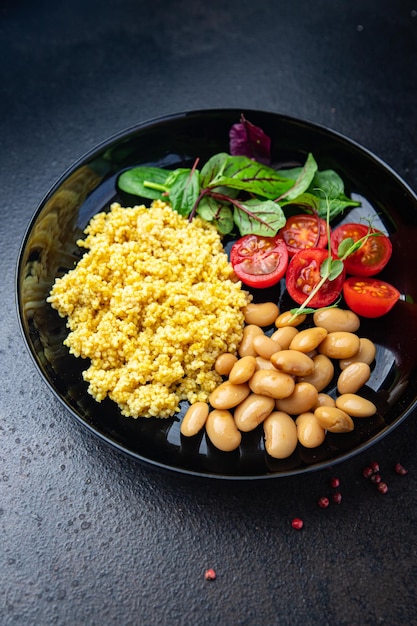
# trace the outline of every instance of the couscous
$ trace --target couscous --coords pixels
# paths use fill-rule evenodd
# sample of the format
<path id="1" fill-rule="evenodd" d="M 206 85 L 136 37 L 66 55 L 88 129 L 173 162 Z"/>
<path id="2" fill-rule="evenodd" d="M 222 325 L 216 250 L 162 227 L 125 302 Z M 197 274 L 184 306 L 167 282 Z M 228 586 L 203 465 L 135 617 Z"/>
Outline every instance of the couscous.
<path id="1" fill-rule="evenodd" d="M 217 357 L 224 352 L 235 353 L 241 341 L 244 322 L 243 308 L 250 302 L 251 297 L 236 280 L 216 229 L 197 217 L 191 223 L 162 201 L 154 201 L 150 208 L 143 206 L 124 208 L 114 202 L 109 213 L 100 213 L 93 217 L 85 232 L 87 236 L 77 244 L 87 250 L 74 269 L 55 281 L 48 300 L 62 317 L 66 317 L 69 330 L 65 343 L 74 356 L 90 359 L 90 364 L 83 375 L 89 385 L 89 392 L 98 402 L 108 397 L 118 404 L 124 416 L 169 417 L 179 410 L 180 400 L 205 401 L 222 379 L 213 367 Z"/>

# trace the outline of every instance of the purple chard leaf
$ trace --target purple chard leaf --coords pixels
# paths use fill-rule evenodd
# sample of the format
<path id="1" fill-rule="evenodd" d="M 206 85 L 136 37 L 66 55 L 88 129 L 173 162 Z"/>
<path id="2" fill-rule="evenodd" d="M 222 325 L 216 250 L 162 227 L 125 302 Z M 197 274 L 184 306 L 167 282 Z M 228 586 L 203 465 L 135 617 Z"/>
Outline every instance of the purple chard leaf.
<path id="1" fill-rule="evenodd" d="M 229 132 L 230 154 L 234 156 L 245 156 L 264 164 L 270 164 L 271 160 L 270 151 L 271 145 L 271 141 L 270 137 L 266 135 L 262 129 L 248 121 L 242 113 L 239 123 L 233 125 Z"/>

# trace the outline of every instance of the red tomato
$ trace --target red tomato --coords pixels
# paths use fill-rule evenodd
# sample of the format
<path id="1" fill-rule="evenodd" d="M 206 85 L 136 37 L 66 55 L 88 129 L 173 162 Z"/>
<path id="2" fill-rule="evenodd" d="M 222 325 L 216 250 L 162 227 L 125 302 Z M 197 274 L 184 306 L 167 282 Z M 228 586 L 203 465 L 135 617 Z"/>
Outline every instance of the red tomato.
<path id="1" fill-rule="evenodd" d="M 300 250 L 311 248 L 324 248 L 327 244 L 327 225 L 325 220 L 317 216 L 309 214 L 299 214 L 288 218 L 284 227 L 278 232 L 279 236 L 283 238 L 288 248 L 289 255 L 292 256 Z"/>
<path id="2" fill-rule="evenodd" d="M 299 304 L 303 303 L 321 279 L 320 270 L 321 265 L 328 256 L 328 251 L 323 249 L 311 248 L 296 253 L 289 262 L 286 275 L 286 282 L 287 290 L 292 299 Z M 344 269 L 341 274 L 332 281 L 326 280 L 318 292 L 309 303 L 309 306 L 316 308 L 327 306 L 336 300 L 341 293 L 344 279 L 346 278 Z"/>
<path id="3" fill-rule="evenodd" d="M 256 288 L 266 288 L 276 284 L 284 276 L 288 263 L 288 252 L 285 244 L 283 240 L 277 236 L 273 237 L 266 237 L 250 234 L 241 238 L 234 243 L 230 252 L 230 261 L 237 276 L 245 285 Z"/>
<path id="4" fill-rule="evenodd" d="M 352 311 L 363 317 L 370 318 L 374 318 L 379 317 L 389 312 L 398 300 L 400 296 L 399 291 L 389 283 L 372 277 L 350 277 L 345 282 L 343 286 L 343 293 L 346 303 Z"/>
<path id="5" fill-rule="evenodd" d="M 379 230 L 370 228 L 364 224 L 358 223 L 349 223 L 343 224 L 333 230 L 331 237 L 331 246 L 333 254 L 337 255 L 339 245 L 343 239 L 352 238 L 355 242 L 366 235 L 369 231 L 373 233 L 379 233 L 378 236 L 372 236 L 367 239 L 357 251 L 347 257 L 345 261 L 346 273 L 358 276 L 372 276 L 378 273 L 384 268 L 391 256 L 392 252 L 392 245 L 388 237 Z"/>

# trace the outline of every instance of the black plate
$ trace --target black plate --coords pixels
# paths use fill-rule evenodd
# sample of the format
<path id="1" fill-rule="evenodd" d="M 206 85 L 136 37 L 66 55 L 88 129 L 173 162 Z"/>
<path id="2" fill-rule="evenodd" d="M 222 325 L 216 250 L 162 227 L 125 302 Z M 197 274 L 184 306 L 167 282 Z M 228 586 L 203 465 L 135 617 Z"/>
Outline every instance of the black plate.
<path id="1" fill-rule="evenodd" d="M 374 321 L 363 321 L 360 332 L 377 344 L 376 362 L 371 380 L 362 392 L 377 404 L 378 414 L 373 418 L 357 420 L 353 433 L 328 436 L 320 448 L 309 450 L 299 447 L 290 458 L 282 461 L 272 459 L 265 453 L 261 428 L 244 435 L 239 450 L 229 453 L 216 452 L 203 435 L 185 440 L 180 434 L 178 417 L 166 420 L 124 418 L 111 400 L 97 404 L 88 394 L 82 378 L 83 361 L 70 356 L 61 344 L 67 333 L 65 323 L 45 301 L 56 276 L 70 269 L 81 255 L 75 243 L 93 214 L 108 208 L 111 201 L 118 200 L 125 205 L 133 201 L 116 191 L 116 178 L 121 171 L 134 165 L 144 164 L 165 167 L 191 166 L 198 156 L 202 164 L 214 153 L 229 150 L 228 133 L 231 125 L 239 121 L 242 111 L 229 109 L 186 112 L 143 123 L 110 139 L 80 159 L 59 179 L 42 202 L 31 221 L 22 245 L 18 266 L 17 287 L 19 316 L 25 340 L 37 366 L 49 386 L 76 419 L 102 439 L 135 459 L 158 467 L 196 476 L 233 479 L 257 479 L 274 478 L 312 471 L 340 462 L 365 449 L 387 434 L 414 410 L 417 396 L 417 306 L 412 302 L 417 301 L 417 197 L 389 167 L 367 150 L 337 133 L 308 122 L 268 112 L 243 110 L 247 119 L 263 128 L 272 139 L 273 160 L 278 163 L 303 162 L 308 152 L 313 153 L 321 169 L 333 168 L 343 177 L 347 191 L 362 202 L 361 215 L 376 216 L 391 238 L 393 249 L 392 259 L 381 277 L 393 283 L 404 295 L 389 315 Z M 266 294 L 263 299 L 273 297 L 284 305 L 288 298 L 284 289 L 281 294 Z M 357 218 L 357 211 L 344 217 L 350 221 Z"/>

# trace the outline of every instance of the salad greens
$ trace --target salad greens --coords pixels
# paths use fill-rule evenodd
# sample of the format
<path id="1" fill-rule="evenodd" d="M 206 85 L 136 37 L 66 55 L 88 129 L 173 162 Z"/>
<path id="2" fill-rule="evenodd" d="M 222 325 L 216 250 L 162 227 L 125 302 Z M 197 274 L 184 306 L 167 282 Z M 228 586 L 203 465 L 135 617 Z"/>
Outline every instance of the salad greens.
<path id="1" fill-rule="evenodd" d="M 215 154 L 198 170 L 198 158 L 192 168 L 180 168 L 169 170 L 153 167 L 134 167 L 122 173 L 117 182 L 122 191 L 147 199 L 163 199 L 169 202 L 174 210 L 191 220 L 197 214 L 205 220 L 213 223 L 222 235 L 232 234 L 236 227 L 241 236 L 249 234 L 272 237 L 285 225 L 286 217 L 283 208 L 290 205 L 296 205 L 306 212 L 315 213 L 322 217 L 327 217 L 329 202 L 332 209 L 331 219 L 348 207 L 361 204 L 345 196 L 343 179 L 333 170 L 320 171 L 313 155 L 309 153 L 303 166 L 290 169 L 275 169 L 268 164 L 270 160 L 270 139 L 263 131 L 246 120 L 242 115 L 240 123 L 233 126 L 230 132 L 230 154 L 223 152 Z"/>

